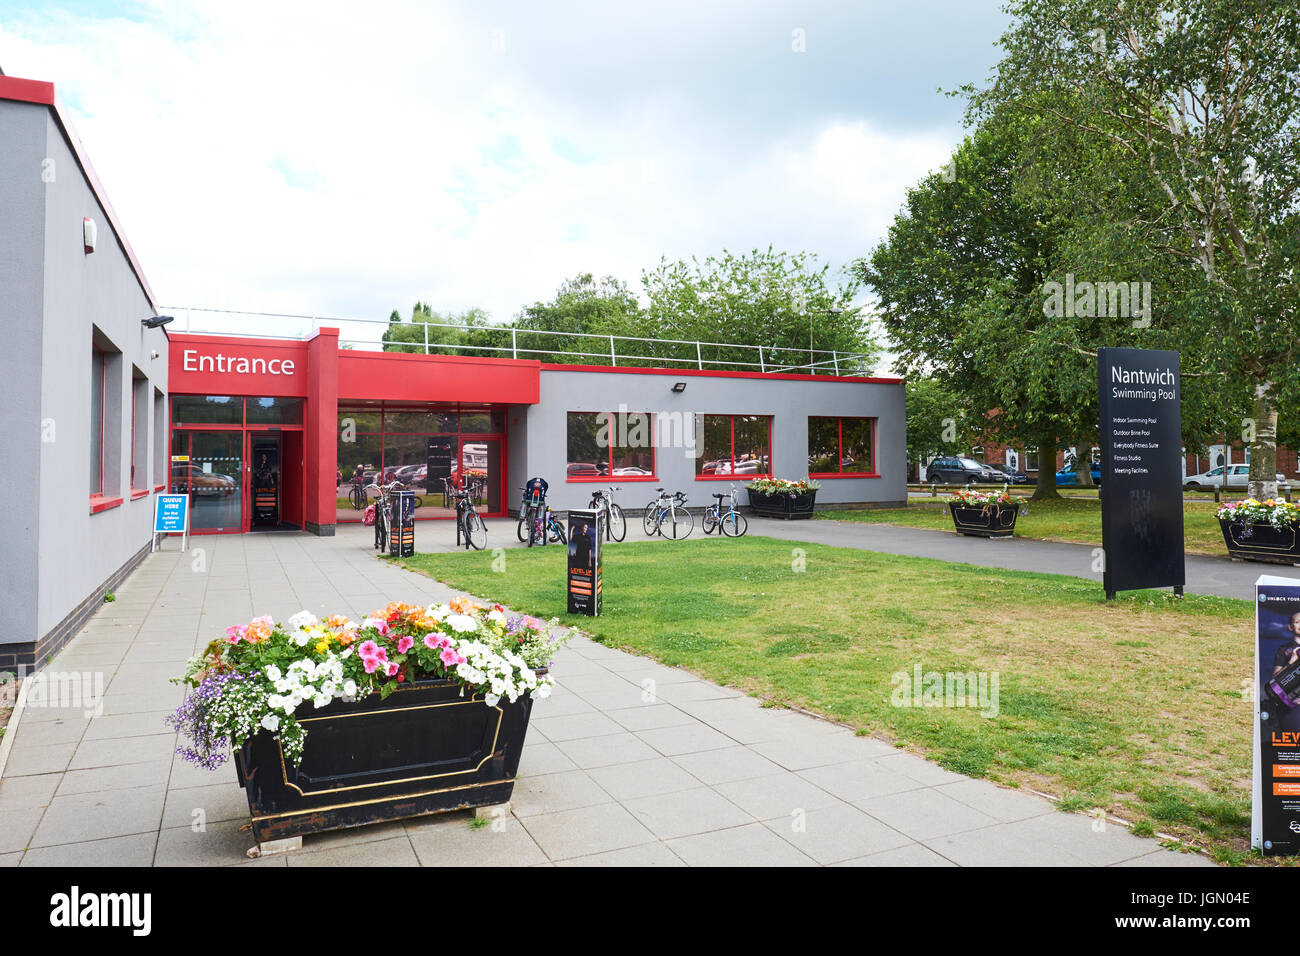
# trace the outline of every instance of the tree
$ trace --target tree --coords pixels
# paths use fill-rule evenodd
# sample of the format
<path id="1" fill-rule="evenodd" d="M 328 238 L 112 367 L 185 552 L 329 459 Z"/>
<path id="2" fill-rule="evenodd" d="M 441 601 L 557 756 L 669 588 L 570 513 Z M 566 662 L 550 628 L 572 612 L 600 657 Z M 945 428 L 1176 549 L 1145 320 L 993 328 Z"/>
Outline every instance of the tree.
<path id="1" fill-rule="evenodd" d="M 906 429 L 908 464 L 928 461 L 934 457 L 961 454 L 970 447 L 973 432 L 963 411 L 960 400 L 936 378 L 921 376 L 906 380 Z"/>
<path id="2" fill-rule="evenodd" d="M 510 336 L 508 329 L 492 325 L 488 313 L 480 308 L 471 308 L 460 314 L 434 312 L 427 303 L 415 302 L 410 320 L 404 320 L 396 309 L 392 311 L 382 341 L 384 351 L 422 353 L 427 352 L 435 354 L 449 352 L 465 355 L 500 356 L 509 354 Z M 437 327 L 442 325 L 458 326 L 454 328 Z"/>
<path id="3" fill-rule="evenodd" d="M 661 263 L 642 274 L 642 285 L 649 304 L 642 316 L 643 334 L 649 338 L 683 340 L 682 344 L 661 344 L 648 358 L 719 368 L 754 367 L 787 367 L 791 370 L 826 374 L 851 368 L 872 371 L 880 352 L 860 305 L 853 304 L 861 290 L 861 280 L 848 272 L 833 286 L 829 265 L 819 265 L 815 254 L 777 252 L 770 248 L 740 256 L 724 251 L 723 256 Z M 729 343 L 739 347 L 705 347 L 696 355 L 695 341 Z"/>
<path id="4" fill-rule="evenodd" d="M 1300 396 L 1295 350 L 1300 331 L 1296 269 L 1300 246 L 1300 6 L 1270 0 L 1019 0 L 1007 8 L 1017 18 L 1002 40 L 1005 55 L 989 88 L 973 95 L 972 115 L 978 118 L 1008 109 L 1043 117 L 1057 129 L 1087 136 L 1093 144 L 1106 144 L 1105 161 L 1085 170 L 1090 186 L 1120 183 L 1144 203 L 1156 196 L 1149 215 L 1112 219 L 1118 245 L 1129 247 L 1168 281 L 1160 297 L 1188 310 L 1197 335 L 1194 375 L 1219 379 L 1230 409 L 1245 384 L 1254 408 L 1243 429 L 1251 445 L 1250 494 L 1258 498 L 1275 495 L 1277 409 L 1295 407 Z"/>
<path id="5" fill-rule="evenodd" d="M 609 354 L 609 336 L 636 336 L 642 328 L 639 304 L 624 282 L 611 276 L 596 280 L 591 273 L 583 273 L 562 283 L 553 299 L 545 303 L 539 301 L 524 307 L 514 323 L 521 357 L 559 363 L 581 361 L 583 357 L 565 356 L 561 352 L 577 352 Z M 564 336 L 544 335 L 527 335 L 527 331 L 570 333 Z"/>

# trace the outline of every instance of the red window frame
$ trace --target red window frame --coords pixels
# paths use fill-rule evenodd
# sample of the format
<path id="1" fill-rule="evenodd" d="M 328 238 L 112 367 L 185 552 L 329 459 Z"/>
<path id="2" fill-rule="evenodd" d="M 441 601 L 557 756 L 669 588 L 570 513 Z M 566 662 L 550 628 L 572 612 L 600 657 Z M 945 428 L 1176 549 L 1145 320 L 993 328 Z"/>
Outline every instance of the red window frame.
<path id="1" fill-rule="evenodd" d="M 879 478 L 878 461 L 878 418 L 866 416 L 809 416 L 810 423 L 814 419 L 835 421 L 837 430 L 837 452 L 835 460 L 841 470 L 844 456 L 843 429 L 843 421 L 865 421 L 870 423 L 871 435 L 871 458 L 872 472 L 846 472 L 839 470 L 832 472 L 813 472 L 810 467 L 809 479 L 864 478 Z"/>
<path id="2" fill-rule="evenodd" d="M 773 443 L 773 415 L 754 415 L 749 413 L 729 414 L 718 414 L 700 413 L 699 418 L 727 418 L 729 422 L 729 460 L 732 471 L 725 474 L 695 474 L 694 481 L 736 481 L 738 477 L 744 480 L 774 477 L 771 467 Z M 736 417 L 753 417 L 767 419 L 767 455 L 769 470 L 765 472 L 737 476 L 734 471 L 736 466 L 735 449 L 735 421 Z M 701 421 L 698 434 L 702 439 L 703 431 L 703 423 Z M 697 441 L 697 454 L 701 451 Z"/>
<path id="3" fill-rule="evenodd" d="M 647 482 L 658 481 L 657 470 L 657 450 L 654 440 L 650 441 L 651 461 L 651 474 L 647 476 L 614 476 L 613 451 L 615 445 L 611 442 L 607 447 L 607 475 L 571 476 L 567 474 L 568 460 L 567 436 L 569 415 L 587 415 L 598 416 L 602 414 L 609 415 L 616 424 L 618 412 L 596 411 L 566 411 L 566 483 L 588 483 L 607 484 L 614 480 L 622 482 Z M 648 411 L 640 412 L 627 411 L 627 415 L 640 414 L 647 416 L 652 422 L 656 421 L 657 413 Z"/>
<path id="4" fill-rule="evenodd" d="M 90 489 L 90 497 L 92 501 L 103 498 L 104 482 L 104 466 L 105 444 L 104 427 L 106 416 L 106 382 L 107 358 L 104 352 L 97 348 L 93 348 L 92 363 L 97 357 L 100 364 L 99 384 L 100 396 L 99 421 L 91 423 L 92 428 L 97 428 L 100 436 L 97 465 L 98 481 L 96 486 Z"/>

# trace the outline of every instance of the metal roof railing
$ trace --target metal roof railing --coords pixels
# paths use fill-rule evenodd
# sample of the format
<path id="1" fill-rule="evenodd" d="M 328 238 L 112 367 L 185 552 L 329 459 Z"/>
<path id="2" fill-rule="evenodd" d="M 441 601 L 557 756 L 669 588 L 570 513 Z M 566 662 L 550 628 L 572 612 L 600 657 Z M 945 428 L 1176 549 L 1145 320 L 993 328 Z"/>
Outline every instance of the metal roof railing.
<path id="1" fill-rule="evenodd" d="M 396 326 L 407 331 L 401 340 L 389 338 L 390 321 L 380 319 L 175 307 L 159 309 L 176 317 L 173 331 L 247 338 L 306 339 L 323 325 L 340 329 L 340 347 L 347 349 L 507 357 L 513 359 L 532 359 L 561 364 L 586 364 L 639 367 L 649 366 L 704 370 L 757 371 L 764 374 L 794 373 L 842 376 L 872 374 L 872 356 L 862 353 L 689 340 L 530 329 L 504 326 L 404 321 Z M 254 323 L 258 331 L 246 331 Z"/>

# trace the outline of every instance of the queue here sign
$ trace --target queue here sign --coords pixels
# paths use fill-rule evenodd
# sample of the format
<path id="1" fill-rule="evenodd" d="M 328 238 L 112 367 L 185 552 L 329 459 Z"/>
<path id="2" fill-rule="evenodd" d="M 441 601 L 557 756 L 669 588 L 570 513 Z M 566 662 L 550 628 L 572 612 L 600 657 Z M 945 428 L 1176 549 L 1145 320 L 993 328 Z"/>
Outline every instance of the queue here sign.
<path id="1" fill-rule="evenodd" d="M 157 534 L 182 534 L 182 552 L 185 552 L 188 530 L 189 511 L 188 507 L 189 499 L 188 494 L 160 494 L 155 497 L 153 550 L 157 550 Z"/>

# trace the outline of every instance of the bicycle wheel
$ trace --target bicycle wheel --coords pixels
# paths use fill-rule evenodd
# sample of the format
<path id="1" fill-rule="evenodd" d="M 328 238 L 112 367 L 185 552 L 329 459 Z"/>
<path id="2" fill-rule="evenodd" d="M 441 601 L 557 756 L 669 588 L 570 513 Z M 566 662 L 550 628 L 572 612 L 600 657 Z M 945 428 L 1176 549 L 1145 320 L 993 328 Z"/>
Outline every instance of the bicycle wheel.
<path id="1" fill-rule="evenodd" d="M 702 530 L 706 535 L 712 534 L 718 525 L 718 509 L 716 505 L 707 507 L 702 518 Z"/>
<path id="2" fill-rule="evenodd" d="M 522 543 L 527 542 L 528 538 L 527 532 L 528 526 L 527 516 L 525 512 L 521 512 L 518 520 L 517 529 L 517 538 Z"/>
<path id="3" fill-rule="evenodd" d="M 562 525 L 557 521 L 553 519 L 550 526 L 551 540 L 560 542 L 567 545 L 567 538 L 566 533 Z"/>
<path id="4" fill-rule="evenodd" d="M 610 538 L 617 542 L 622 542 L 626 534 L 626 521 L 620 507 L 612 503 L 609 508 L 609 513 L 607 525 L 607 530 Z"/>
<path id="5" fill-rule="evenodd" d="M 690 536 L 694 526 L 694 517 L 688 509 L 670 505 L 668 511 L 660 525 L 661 532 L 674 540 L 681 540 Z"/>
<path id="6" fill-rule="evenodd" d="M 351 491 L 351 502 L 354 510 L 363 511 L 366 505 L 365 493 L 363 487 L 354 485 Z"/>
<path id="7" fill-rule="evenodd" d="M 419 496 L 415 496 L 413 499 L 413 507 L 416 509 L 423 507 L 423 499 Z"/>
<path id="8" fill-rule="evenodd" d="M 643 514 L 643 523 L 645 532 L 647 536 L 654 536 L 659 533 L 659 514 L 657 501 L 650 503 Z"/>
<path id="9" fill-rule="evenodd" d="M 721 528 L 724 535 L 734 537 L 739 537 L 744 535 L 747 530 L 747 519 L 736 511 L 732 511 L 722 517 L 721 522 Z"/>
<path id="10" fill-rule="evenodd" d="M 477 550 L 483 550 L 486 545 L 486 527 L 482 519 L 476 512 L 471 510 L 466 512 L 465 519 L 465 533 L 470 546 Z"/>

